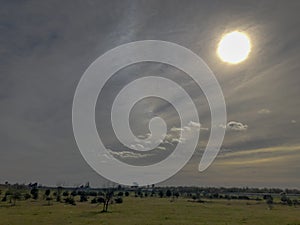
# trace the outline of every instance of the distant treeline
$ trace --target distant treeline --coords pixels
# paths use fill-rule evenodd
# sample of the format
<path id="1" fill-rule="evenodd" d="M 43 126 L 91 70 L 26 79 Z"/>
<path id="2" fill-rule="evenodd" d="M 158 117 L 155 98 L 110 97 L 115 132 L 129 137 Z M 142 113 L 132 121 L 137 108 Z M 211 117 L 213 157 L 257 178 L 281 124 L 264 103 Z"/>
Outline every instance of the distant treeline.
<path id="1" fill-rule="evenodd" d="M 95 192 L 108 189 L 117 191 L 119 190 L 126 191 L 145 192 L 149 193 L 162 191 L 165 192 L 168 190 L 173 193 L 178 192 L 181 196 L 190 193 L 200 193 L 209 195 L 210 194 L 244 194 L 255 195 L 274 194 L 278 194 L 285 193 L 291 195 L 300 195 L 300 190 L 296 189 L 267 188 L 235 187 L 204 187 L 176 186 L 164 187 L 152 185 L 145 186 L 141 187 L 137 186 L 133 186 L 111 185 L 110 187 L 100 188 L 91 188 L 88 181 L 86 184 L 75 187 L 64 187 L 60 186 L 54 187 L 42 186 L 44 185 L 36 183 L 22 184 L 10 184 L 7 182 L 4 184 L 0 184 L 3 188 L 24 189 L 30 189 L 34 188 L 45 189 L 56 189 L 58 188 L 72 190 L 88 190 L 91 192 Z"/>
<path id="2" fill-rule="evenodd" d="M 274 204 L 282 204 L 292 206 L 292 205 L 296 206 L 300 204 L 299 198 L 300 194 L 300 190 L 294 189 L 266 188 L 250 188 L 246 187 L 242 188 L 234 187 L 229 188 L 221 187 L 184 187 L 180 186 L 176 187 L 162 187 L 151 185 L 140 187 L 136 185 L 129 187 L 130 186 L 113 185 L 109 187 L 101 188 L 91 188 L 88 181 L 85 185 L 81 185 L 77 187 L 64 187 L 60 186 L 54 187 L 49 187 L 41 185 L 37 183 L 21 184 L 11 184 L 7 183 L 0 185 L 0 194 L 1 202 L 7 202 L 7 201 L 13 205 L 18 201 L 31 199 L 36 200 L 40 199 L 46 201 L 49 206 L 53 201 L 67 204 L 76 205 L 76 202 L 89 202 L 92 204 L 103 204 L 103 212 L 107 212 L 109 205 L 114 203 L 118 204 L 123 203 L 123 197 L 149 198 L 153 197 L 164 198 L 169 198 L 173 201 L 180 197 L 185 198 L 189 201 L 203 203 L 208 202 L 204 199 L 246 200 L 257 201 L 265 201 L 271 210 Z"/>

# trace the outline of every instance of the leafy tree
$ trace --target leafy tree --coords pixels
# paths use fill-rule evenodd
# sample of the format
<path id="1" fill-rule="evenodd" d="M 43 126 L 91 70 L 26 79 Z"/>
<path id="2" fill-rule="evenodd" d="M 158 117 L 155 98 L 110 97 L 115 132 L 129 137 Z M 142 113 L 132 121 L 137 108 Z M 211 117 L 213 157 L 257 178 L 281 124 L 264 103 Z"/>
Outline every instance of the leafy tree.
<path id="1" fill-rule="evenodd" d="M 46 198 L 47 203 L 48 201 L 48 204 L 49 206 L 53 198 L 49 196 L 47 197 Z"/>
<path id="2" fill-rule="evenodd" d="M 141 197 L 143 197 L 143 194 L 141 190 L 138 190 L 137 195 Z"/>
<path id="3" fill-rule="evenodd" d="M 127 197 L 128 197 L 130 193 L 127 191 L 125 193 L 126 198 Z"/>
<path id="4" fill-rule="evenodd" d="M 56 201 L 59 202 L 61 202 L 61 195 L 57 195 L 56 197 Z"/>
<path id="5" fill-rule="evenodd" d="M 13 202 L 13 204 L 11 205 L 15 206 L 16 205 L 16 201 L 21 199 L 21 195 L 22 196 L 20 192 L 18 191 L 14 191 L 12 195 L 11 194 L 11 198 Z"/>
<path id="6" fill-rule="evenodd" d="M 171 197 L 172 193 L 169 189 L 166 191 L 166 196 L 169 197 Z"/>
<path id="7" fill-rule="evenodd" d="M 50 189 L 47 189 L 45 192 L 46 202 L 47 200 L 48 204 L 49 206 L 52 199 L 52 197 L 50 197 L 50 193 L 51 193 Z"/>
<path id="8" fill-rule="evenodd" d="M 62 187 L 57 187 L 57 191 L 53 193 L 54 194 L 52 195 L 56 197 L 56 201 L 59 202 L 61 202 L 61 197 Z"/>
<path id="9" fill-rule="evenodd" d="M 47 189 L 45 192 L 45 196 L 48 197 L 49 197 L 51 191 L 49 190 L 51 189 Z"/>
<path id="10" fill-rule="evenodd" d="M 266 204 L 267 202 L 268 207 L 270 210 L 273 209 L 273 197 L 272 196 L 266 199 Z"/>
<path id="11" fill-rule="evenodd" d="M 38 194 L 39 190 L 35 187 L 33 188 L 32 188 L 30 192 L 32 196 L 33 199 L 36 200 L 38 199 Z"/>
<path id="12" fill-rule="evenodd" d="M 281 197 L 281 202 L 284 204 L 286 204 L 288 200 L 288 196 L 287 198 L 286 194 L 283 194 Z"/>
<path id="13" fill-rule="evenodd" d="M 88 201 L 88 200 L 87 196 L 85 192 L 82 192 L 80 196 L 80 202 L 84 202 Z"/>
<path id="14" fill-rule="evenodd" d="M 159 194 L 159 195 L 161 199 L 164 195 L 164 192 L 161 190 L 160 189 Z"/>
<path id="15" fill-rule="evenodd" d="M 65 197 L 69 196 L 69 192 L 67 190 L 63 192 L 63 196 Z"/>
<path id="16" fill-rule="evenodd" d="M 291 202 L 293 202 L 294 206 L 299 205 L 300 203 L 297 199 L 295 199 Z"/>
<path id="17" fill-rule="evenodd" d="M 179 192 L 175 192 L 173 195 L 177 198 L 179 197 Z"/>
<path id="18" fill-rule="evenodd" d="M 289 198 L 287 198 L 287 203 L 290 207 L 291 206 L 293 205 L 293 201 Z"/>

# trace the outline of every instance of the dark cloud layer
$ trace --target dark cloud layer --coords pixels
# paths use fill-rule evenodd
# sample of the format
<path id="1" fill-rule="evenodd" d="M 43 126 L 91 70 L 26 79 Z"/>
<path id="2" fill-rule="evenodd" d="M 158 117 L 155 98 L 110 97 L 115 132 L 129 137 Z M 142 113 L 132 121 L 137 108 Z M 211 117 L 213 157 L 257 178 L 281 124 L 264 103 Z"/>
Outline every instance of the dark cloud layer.
<path id="1" fill-rule="evenodd" d="M 224 93 L 228 112 L 228 120 L 248 127 L 242 132 L 227 132 L 221 153 L 214 164 L 206 172 L 198 173 L 197 166 L 210 131 L 201 132 L 199 148 L 190 163 L 179 173 L 164 183 L 185 185 L 266 186 L 299 187 L 299 168 L 298 164 L 300 156 L 299 140 L 300 88 L 299 66 L 300 54 L 299 44 L 300 32 L 299 1 L 190 1 L 31 1 L 2 0 L 0 10 L 0 130 L 0 181 L 21 182 L 37 181 L 46 184 L 79 184 L 89 180 L 95 187 L 108 183 L 90 168 L 80 155 L 73 136 L 71 119 L 72 101 L 76 86 L 85 69 L 99 56 L 115 46 L 132 41 L 147 39 L 156 39 L 174 42 L 189 48 L 203 58 L 210 67 L 219 81 Z M 130 81 L 132 72 L 136 71 L 136 76 L 145 76 L 154 72 L 173 78 L 189 91 L 198 108 L 202 126 L 209 128 L 210 124 L 209 108 L 203 94 L 180 72 L 158 65 L 148 65 L 148 72 L 141 73 L 143 67 L 130 69 L 119 73 L 122 78 L 111 83 L 112 89 Z M 253 46 L 249 59 L 242 63 L 234 66 L 221 62 L 216 55 L 216 46 L 222 35 L 230 30 L 239 30 L 247 32 L 251 39 Z M 176 115 L 169 106 L 161 102 L 152 101 L 151 111 L 166 116 L 170 126 L 179 126 Z M 143 102 L 136 110 L 137 120 L 143 125 L 147 119 L 143 113 Z M 109 88 L 104 103 L 111 100 Z M 136 127 L 136 132 L 144 133 L 144 129 Z M 124 151 L 126 156 L 132 156 L 131 152 Z M 120 148 L 115 154 L 122 155 Z M 108 142 L 110 134 L 106 134 Z M 101 107 L 98 115 L 102 114 Z"/>

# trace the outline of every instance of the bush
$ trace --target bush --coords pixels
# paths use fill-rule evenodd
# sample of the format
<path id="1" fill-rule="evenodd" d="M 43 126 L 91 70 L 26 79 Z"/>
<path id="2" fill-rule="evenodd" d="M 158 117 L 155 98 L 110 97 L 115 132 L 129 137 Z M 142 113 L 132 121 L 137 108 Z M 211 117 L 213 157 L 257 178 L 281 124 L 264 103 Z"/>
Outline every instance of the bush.
<path id="1" fill-rule="evenodd" d="M 81 195 L 80 196 L 80 202 L 84 202 L 88 201 L 88 197 L 84 194 L 83 194 Z"/>
<path id="2" fill-rule="evenodd" d="M 179 196 L 179 192 L 175 192 L 174 195 L 177 199 Z"/>
<path id="3" fill-rule="evenodd" d="M 164 195 L 164 193 L 161 189 L 159 192 L 159 196 L 161 199 Z"/>
<path id="4" fill-rule="evenodd" d="M 56 201 L 59 202 L 61 202 L 61 196 L 59 195 L 56 196 Z"/>
<path id="5" fill-rule="evenodd" d="M 291 206 L 293 205 L 293 201 L 289 198 L 287 199 L 287 203 L 290 207 Z"/>
<path id="6" fill-rule="evenodd" d="M 70 197 L 68 197 L 64 199 L 65 203 L 72 205 L 76 205 L 74 198 Z"/>
<path id="7" fill-rule="evenodd" d="M 4 202 L 8 201 L 7 200 L 7 196 L 5 195 L 2 199 L 1 201 Z"/>
<path id="8" fill-rule="evenodd" d="M 96 204 L 97 202 L 97 198 L 94 198 L 91 200 L 91 204 Z"/>
<path id="9" fill-rule="evenodd" d="M 48 203 L 49 206 L 50 204 L 50 203 L 53 199 L 53 198 L 48 196 L 46 199 L 46 200 Z"/>
<path id="10" fill-rule="evenodd" d="M 273 204 L 273 199 L 269 198 L 266 200 L 266 202 L 268 205 Z"/>
<path id="11" fill-rule="evenodd" d="M 115 201 L 116 204 L 120 204 L 123 203 L 123 199 L 120 197 L 118 198 L 116 198 Z"/>
<path id="12" fill-rule="evenodd" d="M 294 205 L 299 205 L 300 203 L 298 200 L 294 199 L 293 202 Z"/>
<path id="13" fill-rule="evenodd" d="M 166 196 L 169 197 L 171 197 L 172 193 L 170 190 L 167 190 L 166 192 Z"/>
<path id="14" fill-rule="evenodd" d="M 24 195 L 24 199 L 27 200 L 31 198 L 31 195 L 29 193 L 25 193 Z"/>
<path id="15" fill-rule="evenodd" d="M 75 197 L 76 195 L 77 197 L 77 191 L 73 190 L 71 193 L 71 196 Z"/>
<path id="16" fill-rule="evenodd" d="M 90 196 L 96 197 L 97 196 L 97 192 L 93 191 L 91 191 L 87 194 Z"/>
<path id="17" fill-rule="evenodd" d="M 238 199 L 245 200 L 249 200 L 251 199 L 247 196 L 238 196 Z"/>
<path id="18" fill-rule="evenodd" d="M 5 192 L 5 194 L 6 196 L 14 194 L 11 192 L 13 191 L 8 190 Z"/>
<path id="19" fill-rule="evenodd" d="M 49 196 L 51 191 L 49 190 L 51 189 L 48 189 L 45 191 L 45 195 L 48 196 Z"/>
<path id="20" fill-rule="evenodd" d="M 105 201 L 106 200 L 102 197 L 98 197 L 97 200 L 98 203 L 104 203 Z"/>

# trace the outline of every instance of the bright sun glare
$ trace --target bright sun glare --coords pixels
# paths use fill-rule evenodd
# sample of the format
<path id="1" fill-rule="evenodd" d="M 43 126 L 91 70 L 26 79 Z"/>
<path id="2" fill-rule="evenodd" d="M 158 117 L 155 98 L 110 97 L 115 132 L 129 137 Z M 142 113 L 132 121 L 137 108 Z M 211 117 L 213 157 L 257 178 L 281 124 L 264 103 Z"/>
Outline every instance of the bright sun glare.
<path id="1" fill-rule="evenodd" d="M 251 45 L 249 37 L 244 33 L 236 31 L 232 32 L 224 35 L 219 43 L 217 51 L 218 56 L 220 57 L 222 61 L 232 64 L 237 64 L 245 60 L 248 56 L 251 50 Z"/>

